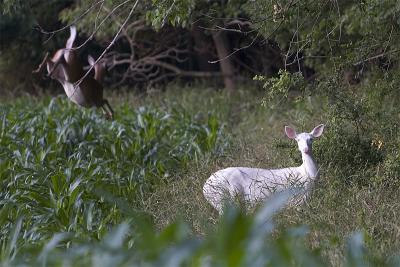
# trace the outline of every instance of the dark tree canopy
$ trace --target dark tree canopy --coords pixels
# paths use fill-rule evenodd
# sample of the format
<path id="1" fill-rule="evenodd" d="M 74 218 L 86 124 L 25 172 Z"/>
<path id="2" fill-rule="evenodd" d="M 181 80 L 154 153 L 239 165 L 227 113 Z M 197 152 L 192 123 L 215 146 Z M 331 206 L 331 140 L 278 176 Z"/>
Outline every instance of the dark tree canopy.
<path id="1" fill-rule="evenodd" d="M 77 24 L 82 47 L 79 53 L 86 54 L 88 50 L 97 51 L 97 57 L 108 46 L 120 29 L 124 25 L 112 46 L 104 55 L 110 74 L 108 82 L 116 86 L 121 84 L 145 86 L 168 82 L 179 78 L 185 81 L 211 78 L 216 81 L 223 81 L 227 89 L 234 90 L 237 83 L 249 80 L 255 75 L 275 76 L 280 68 L 292 72 L 300 72 L 308 81 L 334 73 L 342 73 L 344 80 L 350 84 L 358 82 L 376 69 L 393 71 L 398 69 L 397 57 L 400 50 L 399 3 L 393 0 L 345 1 L 297 1 L 293 0 L 277 1 L 244 1 L 240 0 L 224 1 L 165 0 L 141 1 L 124 0 L 76 1 L 52 1 L 46 4 L 42 1 L 25 1 L 7 0 L 0 4 L 3 14 L 0 25 L 2 39 L 0 67 L 4 73 L 12 73 L 16 64 L 23 62 L 27 70 L 35 65 L 46 50 L 51 50 L 64 40 L 67 31 L 58 31 L 51 35 L 35 30 L 37 25 L 48 31 L 65 28 L 70 24 Z"/>

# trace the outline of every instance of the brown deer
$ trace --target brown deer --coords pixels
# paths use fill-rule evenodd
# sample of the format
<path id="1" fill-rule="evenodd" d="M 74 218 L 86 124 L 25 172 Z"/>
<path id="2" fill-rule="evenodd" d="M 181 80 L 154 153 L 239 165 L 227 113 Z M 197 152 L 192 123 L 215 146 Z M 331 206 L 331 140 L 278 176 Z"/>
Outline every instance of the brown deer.
<path id="1" fill-rule="evenodd" d="M 66 94 L 70 100 L 80 106 L 88 108 L 93 106 L 102 108 L 102 109 L 107 119 L 113 119 L 113 111 L 108 101 L 103 98 L 103 92 L 102 79 L 104 75 L 105 63 L 100 61 L 96 64 L 92 57 L 89 55 L 89 63 L 93 66 L 94 64 L 95 73 L 94 77 L 86 75 L 81 62 L 78 57 L 76 51 L 72 48 L 77 35 L 75 26 L 70 26 L 70 36 L 66 43 L 66 47 L 62 49 L 57 50 L 55 54 L 49 59 L 49 53 L 46 53 L 45 57 L 39 67 L 33 72 L 36 73 L 42 71 L 45 63 L 49 77 L 60 82 L 63 87 Z"/>

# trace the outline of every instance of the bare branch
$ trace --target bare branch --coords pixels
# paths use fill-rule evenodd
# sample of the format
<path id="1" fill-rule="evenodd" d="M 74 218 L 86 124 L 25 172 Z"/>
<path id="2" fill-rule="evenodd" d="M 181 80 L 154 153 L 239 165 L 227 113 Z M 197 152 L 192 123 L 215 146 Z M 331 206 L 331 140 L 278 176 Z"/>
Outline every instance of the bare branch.
<path id="1" fill-rule="evenodd" d="M 173 65 L 160 61 L 149 59 L 148 63 L 158 66 L 162 67 L 171 71 L 176 75 L 179 76 L 201 77 L 203 78 L 206 77 L 221 77 L 223 73 L 217 72 L 212 72 L 192 71 L 186 71 L 179 68 Z"/>
<path id="2" fill-rule="evenodd" d="M 94 63 L 88 70 L 83 77 L 74 84 L 75 89 L 73 95 L 76 91 L 77 87 L 81 84 L 83 80 L 87 77 L 94 67 L 102 58 L 114 44 L 116 40 L 120 34 L 122 30 L 122 28 L 126 25 L 133 13 L 133 12 L 138 4 L 140 0 L 136 0 L 135 4 L 132 7 L 129 13 L 124 22 L 121 26 L 118 31 L 115 35 L 113 39 L 109 44 L 104 50 Z"/>
<path id="3" fill-rule="evenodd" d="M 129 2 L 133 1 L 131 0 L 126 0 L 113 8 L 105 17 L 99 24 L 97 27 L 95 27 L 90 35 L 83 43 L 78 46 L 71 48 L 72 51 L 72 49 L 76 50 L 81 48 L 85 45 L 91 40 L 92 40 L 94 36 L 100 28 L 110 16 L 114 14 L 117 9 L 118 9 Z M 137 3 L 136 1 L 135 5 L 135 7 Z M 118 35 L 117 36 L 118 38 Z"/>
<path id="4" fill-rule="evenodd" d="M 78 21 L 85 16 L 96 6 L 103 3 L 106 0 L 101 0 L 93 4 L 80 15 L 71 22 L 63 27 L 53 31 L 47 31 L 43 29 L 40 25 L 37 25 L 36 27 L 41 33 L 46 34 L 52 36 L 56 33 L 63 31 L 73 25 Z"/>
<path id="5" fill-rule="evenodd" d="M 355 66 L 356 66 L 369 61 L 380 58 L 384 57 L 384 56 L 396 53 L 400 51 L 400 49 L 396 49 L 386 52 L 381 53 L 371 57 L 365 59 L 357 62 L 352 65 Z"/>
<path id="6" fill-rule="evenodd" d="M 251 47 L 259 36 L 259 34 L 258 32 L 256 36 L 255 36 L 250 44 L 239 48 L 234 49 L 234 51 L 230 53 L 230 54 L 225 57 L 224 58 L 213 61 L 207 61 L 212 64 L 219 63 L 219 62 L 224 60 L 230 57 L 236 53 L 240 51 L 248 48 Z"/>
<path id="7" fill-rule="evenodd" d="M 41 72 L 44 66 L 44 65 L 48 59 L 49 55 L 49 51 L 48 53 L 47 51 L 44 58 L 36 70 L 32 71 L 32 73 L 37 73 Z"/>

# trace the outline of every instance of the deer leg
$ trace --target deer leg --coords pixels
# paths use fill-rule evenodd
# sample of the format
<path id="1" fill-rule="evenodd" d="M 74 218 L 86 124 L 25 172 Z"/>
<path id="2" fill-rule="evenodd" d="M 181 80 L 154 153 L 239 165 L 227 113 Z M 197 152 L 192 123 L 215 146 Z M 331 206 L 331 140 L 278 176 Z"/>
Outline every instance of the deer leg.
<path id="1" fill-rule="evenodd" d="M 105 117 L 107 120 L 111 120 L 112 119 L 112 115 L 110 115 L 110 114 L 106 109 L 104 105 L 102 106 L 101 107 L 101 108 Z"/>
<path id="2" fill-rule="evenodd" d="M 107 107 L 109 110 L 108 114 L 112 120 L 114 112 L 109 103 L 107 99 L 103 99 L 103 107 L 106 106 L 107 106 Z"/>

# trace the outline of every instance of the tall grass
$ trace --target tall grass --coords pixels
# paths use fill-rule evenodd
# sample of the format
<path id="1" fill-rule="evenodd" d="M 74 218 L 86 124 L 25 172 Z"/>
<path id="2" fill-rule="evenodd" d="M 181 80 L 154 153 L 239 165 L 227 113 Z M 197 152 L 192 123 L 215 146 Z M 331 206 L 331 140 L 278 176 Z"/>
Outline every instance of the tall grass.
<path id="1" fill-rule="evenodd" d="M 115 121 L 105 121 L 97 110 L 81 110 L 63 98 L 33 100 L 22 98 L 0 105 L 0 233 L 1 261 L 3 265 L 100 266 L 382 266 L 400 266 L 395 257 L 400 249 L 400 234 L 398 223 L 400 216 L 399 191 L 392 182 L 397 177 L 396 149 L 397 139 L 389 140 L 396 135 L 374 120 L 367 121 L 368 129 L 359 139 L 351 120 L 338 118 L 335 107 L 323 108 L 329 101 L 323 98 L 309 98 L 305 101 L 283 104 L 272 110 L 261 106 L 262 93 L 245 90 L 229 97 L 222 92 L 186 88 L 151 93 L 148 97 L 138 98 L 131 94 L 111 95 L 117 116 Z M 202 184 L 213 171 L 226 166 L 273 167 L 293 166 L 301 163 L 295 144 L 283 138 L 283 125 L 294 125 L 299 130 L 311 130 L 316 123 L 327 122 L 327 133 L 315 143 L 315 155 L 323 170 L 308 203 L 299 209 L 283 208 L 287 195 L 283 194 L 247 214 L 238 208 L 230 207 L 221 219 L 202 197 Z M 383 140 L 385 149 L 378 148 L 379 140 Z M 394 107 L 389 117 L 397 114 Z M 368 95 L 363 99 L 368 103 Z"/>

